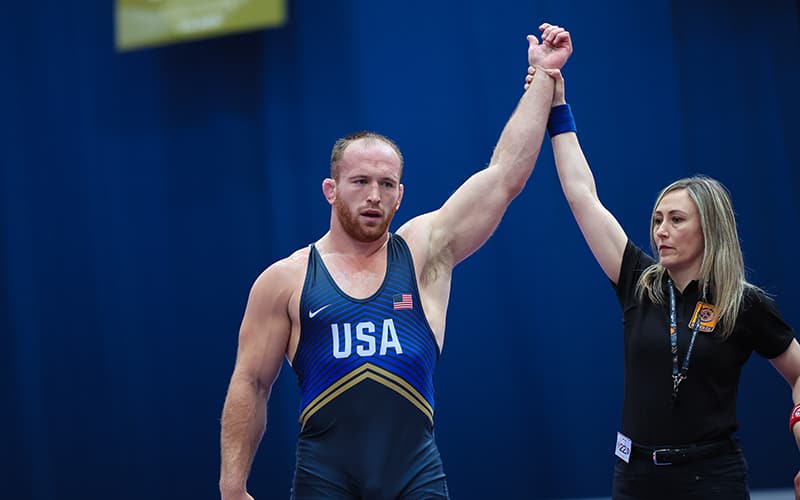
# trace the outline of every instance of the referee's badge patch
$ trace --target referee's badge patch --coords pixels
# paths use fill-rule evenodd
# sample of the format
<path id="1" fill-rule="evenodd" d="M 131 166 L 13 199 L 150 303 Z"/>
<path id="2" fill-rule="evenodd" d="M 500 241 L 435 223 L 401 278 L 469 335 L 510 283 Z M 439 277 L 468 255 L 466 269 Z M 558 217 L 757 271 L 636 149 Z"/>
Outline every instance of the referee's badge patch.
<path id="1" fill-rule="evenodd" d="M 717 323 L 718 318 L 716 309 L 714 305 L 698 301 L 695 309 L 689 324 L 689 328 L 694 329 L 699 320 L 698 332 L 708 333 L 713 331 Z"/>

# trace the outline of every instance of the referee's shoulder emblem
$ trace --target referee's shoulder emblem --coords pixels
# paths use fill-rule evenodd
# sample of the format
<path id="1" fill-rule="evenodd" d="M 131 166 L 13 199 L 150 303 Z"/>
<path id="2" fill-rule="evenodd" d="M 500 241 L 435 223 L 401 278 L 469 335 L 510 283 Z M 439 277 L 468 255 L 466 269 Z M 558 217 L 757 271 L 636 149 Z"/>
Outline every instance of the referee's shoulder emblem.
<path id="1" fill-rule="evenodd" d="M 717 323 L 718 318 L 717 311 L 714 305 L 699 301 L 698 301 L 691 319 L 689 323 L 689 328 L 694 329 L 699 320 L 698 332 L 708 333 L 713 331 Z"/>

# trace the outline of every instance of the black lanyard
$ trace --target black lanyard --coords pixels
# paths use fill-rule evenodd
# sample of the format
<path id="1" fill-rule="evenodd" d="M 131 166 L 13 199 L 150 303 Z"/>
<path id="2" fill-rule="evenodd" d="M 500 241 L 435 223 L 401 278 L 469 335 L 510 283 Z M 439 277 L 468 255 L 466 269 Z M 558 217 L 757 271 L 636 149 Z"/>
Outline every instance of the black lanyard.
<path id="1" fill-rule="evenodd" d="M 679 386 L 681 382 L 687 378 L 689 364 L 695 341 L 700 326 L 700 322 L 698 318 L 692 331 L 692 335 L 686 355 L 679 372 L 678 363 L 677 334 L 676 303 L 674 287 L 671 278 L 668 278 L 669 291 L 670 297 L 670 344 L 672 356 L 672 375 L 673 383 L 672 398 L 673 404 L 677 399 Z"/>

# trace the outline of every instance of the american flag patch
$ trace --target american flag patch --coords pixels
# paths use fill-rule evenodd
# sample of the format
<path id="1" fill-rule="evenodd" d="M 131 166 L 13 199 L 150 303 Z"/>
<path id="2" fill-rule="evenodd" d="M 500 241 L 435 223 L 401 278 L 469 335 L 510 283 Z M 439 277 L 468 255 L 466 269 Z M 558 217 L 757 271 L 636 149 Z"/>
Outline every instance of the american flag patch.
<path id="1" fill-rule="evenodd" d="M 396 310 L 413 309 L 412 294 L 397 294 L 393 296 L 393 308 Z"/>

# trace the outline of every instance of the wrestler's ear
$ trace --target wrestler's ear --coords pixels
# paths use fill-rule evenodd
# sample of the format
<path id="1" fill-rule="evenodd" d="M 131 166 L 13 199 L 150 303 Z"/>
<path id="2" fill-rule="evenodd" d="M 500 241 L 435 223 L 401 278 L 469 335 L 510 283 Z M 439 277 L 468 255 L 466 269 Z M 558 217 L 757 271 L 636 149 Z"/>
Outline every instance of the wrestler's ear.
<path id="1" fill-rule="evenodd" d="M 336 181 L 331 178 L 325 178 L 322 183 L 322 190 L 325 197 L 329 204 L 333 204 L 336 197 Z"/>
<path id="2" fill-rule="evenodd" d="M 399 209 L 403 196 L 404 190 L 404 186 L 403 184 L 399 184 L 399 195 L 398 200 L 397 200 L 395 209 Z"/>

